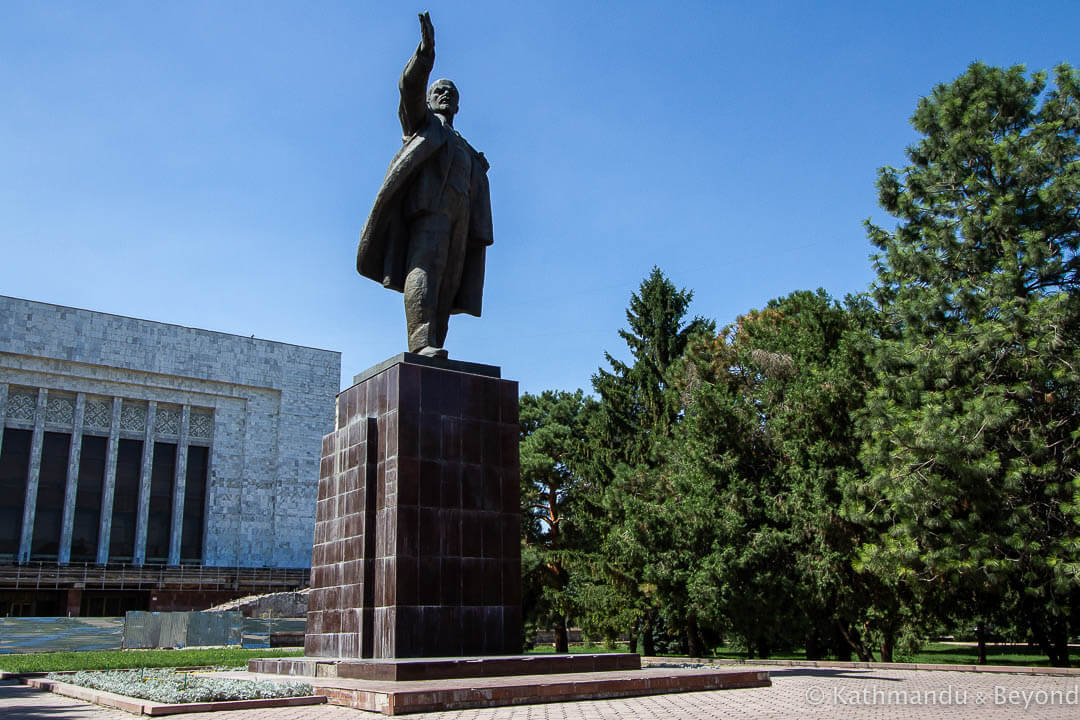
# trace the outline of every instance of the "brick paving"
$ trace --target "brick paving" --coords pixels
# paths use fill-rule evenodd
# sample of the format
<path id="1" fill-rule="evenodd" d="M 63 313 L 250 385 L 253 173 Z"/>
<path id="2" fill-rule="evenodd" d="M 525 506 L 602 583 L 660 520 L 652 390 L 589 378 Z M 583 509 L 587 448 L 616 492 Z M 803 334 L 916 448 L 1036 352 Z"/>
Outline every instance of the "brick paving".
<path id="1" fill-rule="evenodd" d="M 740 720 L 744 719 L 811 720 L 819 718 L 854 718 L 880 720 L 931 720 L 1019 718 L 1059 720 L 1080 718 L 1080 677 L 883 669 L 773 668 L 773 688 L 730 690 L 621 699 L 418 714 L 405 716 L 417 720 L 647 720 L 655 718 L 684 718 L 688 720 Z M 131 720 L 133 716 L 2 681 L 0 685 L 0 716 L 6 720 Z M 347 708 L 324 705 L 303 707 L 178 715 L 178 720 L 358 720 L 383 716 Z"/>

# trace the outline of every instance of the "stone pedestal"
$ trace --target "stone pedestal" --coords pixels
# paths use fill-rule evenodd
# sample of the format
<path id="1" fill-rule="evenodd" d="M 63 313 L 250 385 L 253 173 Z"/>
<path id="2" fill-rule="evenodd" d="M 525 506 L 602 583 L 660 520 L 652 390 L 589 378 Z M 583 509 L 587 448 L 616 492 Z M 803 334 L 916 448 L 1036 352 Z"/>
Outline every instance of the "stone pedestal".
<path id="1" fill-rule="evenodd" d="M 305 652 L 308 657 L 363 658 L 409 658 L 519 653 L 521 630 L 518 383 L 499 378 L 499 368 L 423 357 L 406 353 L 391 359 L 356 377 L 354 386 L 338 395 L 335 431 L 323 438 Z"/>

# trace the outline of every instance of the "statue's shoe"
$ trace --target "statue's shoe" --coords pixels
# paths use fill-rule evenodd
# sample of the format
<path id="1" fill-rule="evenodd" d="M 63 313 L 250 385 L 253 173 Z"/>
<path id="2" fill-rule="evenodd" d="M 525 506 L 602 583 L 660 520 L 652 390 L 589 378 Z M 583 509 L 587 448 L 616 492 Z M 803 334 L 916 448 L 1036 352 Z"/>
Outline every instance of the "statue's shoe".
<path id="1" fill-rule="evenodd" d="M 448 358 L 448 352 L 443 348 L 438 348 L 430 346 L 426 346 L 417 352 L 417 354 L 428 357 L 443 359 Z"/>

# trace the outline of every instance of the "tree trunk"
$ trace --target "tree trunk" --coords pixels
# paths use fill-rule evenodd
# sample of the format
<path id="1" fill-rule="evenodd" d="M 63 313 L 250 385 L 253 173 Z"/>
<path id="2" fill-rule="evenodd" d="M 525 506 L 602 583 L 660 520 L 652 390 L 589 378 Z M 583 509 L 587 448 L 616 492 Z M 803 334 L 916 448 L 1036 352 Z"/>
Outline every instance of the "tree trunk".
<path id="1" fill-rule="evenodd" d="M 1052 667 L 1069 667 L 1069 653 L 1067 631 L 1067 626 L 1063 619 L 1059 618 L 1047 619 L 1037 618 L 1034 611 L 1028 610 L 1029 624 L 1033 637 L 1042 653 L 1046 655 Z"/>
<path id="2" fill-rule="evenodd" d="M 568 634 L 565 619 L 565 617 L 560 615 L 556 619 L 554 630 L 555 638 L 555 649 L 556 653 L 568 653 Z"/>
<path id="3" fill-rule="evenodd" d="M 686 637 L 687 653 L 690 658 L 699 658 L 703 656 L 701 638 L 695 621 L 689 618 L 685 624 L 684 632 Z"/>
<path id="4" fill-rule="evenodd" d="M 895 640 L 895 633 L 891 630 L 887 630 L 882 639 L 880 648 L 881 662 L 885 662 L 889 663 L 893 662 L 893 655 Z"/>
<path id="5" fill-rule="evenodd" d="M 643 650 L 644 656 L 655 656 L 655 648 L 652 633 L 653 626 L 651 614 L 646 616 L 643 625 L 642 636 Z"/>
<path id="6" fill-rule="evenodd" d="M 631 653 L 637 653 L 638 638 L 640 622 L 635 622 L 631 629 L 629 634 L 628 651 Z"/>
<path id="7" fill-rule="evenodd" d="M 1055 667 L 1070 667 L 1069 654 L 1069 643 L 1068 625 L 1064 618 L 1057 618 L 1055 625 L 1055 632 L 1054 643 L 1056 651 L 1056 658 L 1050 658 Z"/>
<path id="8" fill-rule="evenodd" d="M 976 623 L 975 631 L 978 648 L 977 664 L 982 665 L 987 664 L 986 631 L 984 622 L 980 620 Z"/>
<path id="9" fill-rule="evenodd" d="M 872 653 L 862 640 L 856 628 L 845 628 L 843 624 L 839 623 L 836 625 L 848 644 L 855 652 L 861 662 L 873 662 L 874 658 Z"/>
<path id="10" fill-rule="evenodd" d="M 805 635 L 805 656 L 807 660 L 820 660 L 824 658 L 824 654 L 820 640 L 815 628 L 810 628 Z"/>
<path id="11" fill-rule="evenodd" d="M 1064 618 L 1048 616 L 1044 608 L 1035 606 L 1039 599 L 1030 597 L 1025 598 L 1024 609 L 1033 638 L 1042 653 L 1046 655 L 1052 667 L 1069 667 L 1068 631 L 1068 624 Z"/>
<path id="12" fill-rule="evenodd" d="M 851 661 L 852 653 L 851 647 L 843 633 L 840 631 L 841 626 L 840 621 L 835 621 L 832 627 L 833 634 L 832 639 L 832 654 L 834 659 L 841 661 Z"/>
<path id="13" fill-rule="evenodd" d="M 1061 617 L 1051 618 L 1043 634 L 1046 654 L 1052 667 L 1069 667 L 1069 654 L 1067 625 Z"/>

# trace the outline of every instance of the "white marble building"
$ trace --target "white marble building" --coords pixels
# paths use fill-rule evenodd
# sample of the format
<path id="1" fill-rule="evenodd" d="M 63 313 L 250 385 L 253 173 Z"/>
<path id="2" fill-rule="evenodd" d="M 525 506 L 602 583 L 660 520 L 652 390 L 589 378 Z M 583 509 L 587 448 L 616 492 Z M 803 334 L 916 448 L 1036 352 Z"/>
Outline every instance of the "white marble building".
<path id="1" fill-rule="evenodd" d="M 340 379 L 340 353 L 0 296 L 0 547 L 0 562 L 108 563 L 300 568 L 310 564 L 322 435 L 333 430 L 334 401 Z"/>

